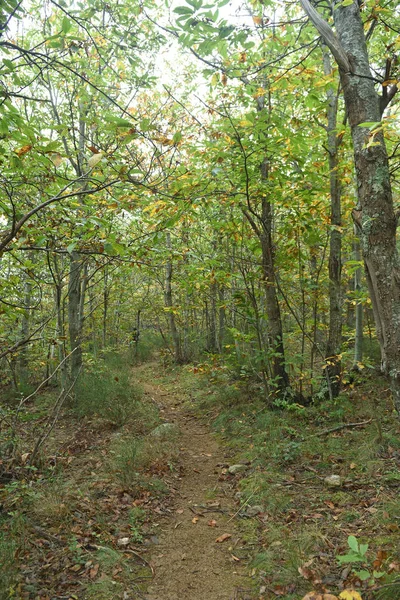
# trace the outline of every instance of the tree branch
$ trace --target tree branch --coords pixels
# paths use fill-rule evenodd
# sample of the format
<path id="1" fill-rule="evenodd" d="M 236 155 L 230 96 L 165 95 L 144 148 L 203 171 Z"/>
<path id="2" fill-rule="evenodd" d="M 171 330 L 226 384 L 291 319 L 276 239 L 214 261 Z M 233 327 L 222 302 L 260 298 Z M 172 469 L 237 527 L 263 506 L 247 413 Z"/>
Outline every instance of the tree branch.
<path id="1" fill-rule="evenodd" d="M 329 25 L 321 16 L 308 0 L 299 0 L 304 10 L 315 27 L 322 37 L 324 41 L 331 51 L 340 69 L 341 69 L 347 73 L 351 72 L 350 64 L 346 53 L 339 40 Z"/>

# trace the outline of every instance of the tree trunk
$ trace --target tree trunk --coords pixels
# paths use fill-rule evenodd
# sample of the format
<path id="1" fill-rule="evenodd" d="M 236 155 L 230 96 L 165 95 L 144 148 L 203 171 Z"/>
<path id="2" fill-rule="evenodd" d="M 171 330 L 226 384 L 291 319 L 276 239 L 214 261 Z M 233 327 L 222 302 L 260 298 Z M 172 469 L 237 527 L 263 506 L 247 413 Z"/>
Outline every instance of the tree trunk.
<path id="1" fill-rule="evenodd" d="M 338 169 L 339 160 L 338 159 L 339 139 L 337 135 L 337 118 L 338 98 L 333 90 L 329 89 L 327 93 L 328 115 L 327 132 L 327 145 L 329 165 L 331 213 L 331 226 L 329 246 L 329 329 L 326 350 L 326 375 L 329 379 L 330 394 L 334 399 L 338 396 L 340 389 L 341 365 L 340 355 L 342 340 L 342 305 L 341 272 L 342 268 L 341 253 L 342 235 L 340 231 L 341 223 L 341 193 Z M 324 49 L 324 74 L 329 76 L 332 72 L 330 57 L 326 48 Z"/>
<path id="2" fill-rule="evenodd" d="M 170 259 L 169 257 L 166 265 L 165 286 L 165 290 L 164 294 L 165 306 L 167 310 L 169 325 L 174 348 L 174 354 L 175 360 L 178 364 L 183 362 L 182 357 L 180 338 L 178 330 L 176 326 L 175 316 L 173 311 L 174 309 L 172 291 L 172 275 L 173 269 L 171 257 Z M 171 243 L 170 234 L 166 233 L 167 248 L 171 249 Z"/>
<path id="3" fill-rule="evenodd" d="M 218 349 L 221 354 L 223 352 L 225 332 L 225 295 L 223 286 L 219 283 L 218 290 L 218 298 L 219 302 L 218 317 Z"/>
<path id="4" fill-rule="evenodd" d="M 70 375 L 71 381 L 75 381 L 82 367 L 82 351 L 81 346 L 82 324 L 82 317 L 81 313 L 82 305 L 81 273 L 82 269 L 82 264 L 80 259 L 78 253 L 72 252 L 70 259 L 70 266 L 68 288 L 68 311 L 69 327 L 70 349 L 72 353 L 70 364 Z"/>
<path id="5" fill-rule="evenodd" d="M 383 109 L 398 88 L 391 88 L 381 99 L 375 89 L 375 81 L 371 73 L 363 25 L 359 5 L 355 1 L 349 6 L 336 6 L 333 15 L 338 38 L 334 35 L 331 29 L 307 0 L 301 0 L 302 5 L 332 51 L 339 66 L 341 80 L 347 113 L 352 135 L 357 183 L 358 201 L 357 209 L 353 211 L 353 217 L 359 232 L 369 291 L 372 303 L 377 334 L 381 349 L 382 369 L 390 377 L 395 407 L 400 415 L 400 265 L 396 242 L 397 221 L 394 210 L 387 153 L 382 132 L 378 130 L 372 135 L 368 127 L 358 127 L 365 122 L 380 123 Z"/>
<path id="6" fill-rule="evenodd" d="M 353 370 L 360 370 L 359 364 L 362 362 L 363 356 L 363 303 L 357 299 L 357 296 L 361 290 L 361 280 L 362 276 L 361 269 L 359 266 L 354 273 L 354 289 L 356 296 L 355 325 L 355 336 L 354 359 Z M 354 260 L 359 261 L 361 260 L 360 244 L 358 239 L 356 238 L 354 245 Z"/>

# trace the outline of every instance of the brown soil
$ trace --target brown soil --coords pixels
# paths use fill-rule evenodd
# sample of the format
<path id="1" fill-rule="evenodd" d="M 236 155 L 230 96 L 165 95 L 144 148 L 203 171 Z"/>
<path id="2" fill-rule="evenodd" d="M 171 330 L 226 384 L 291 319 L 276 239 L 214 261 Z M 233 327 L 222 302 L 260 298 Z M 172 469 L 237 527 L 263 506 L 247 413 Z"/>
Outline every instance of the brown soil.
<path id="1" fill-rule="evenodd" d="M 152 563 L 154 570 L 154 578 L 147 591 L 146 600 L 250 600 L 251 594 L 245 590 L 251 586 L 244 578 L 244 563 L 239 558 L 242 544 L 235 520 L 238 507 L 234 499 L 234 482 L 222 474 L 223 466 L 227 464 L 224 452 L 213 435 L 202 423 L 185 409 L 183 401 L 149 384 L 144 384 L 145 391 L 161 408 L 161 413 L 165 421 L 177 424 L 181 430 L 179 459 L 180 471 L 176 478 L 176 489 L 175 500 L 169 516 L 159 521 L 158 545 L 153 548 Z M 216 542 L 224 534 L 230 534 L 226 541 Z"/>

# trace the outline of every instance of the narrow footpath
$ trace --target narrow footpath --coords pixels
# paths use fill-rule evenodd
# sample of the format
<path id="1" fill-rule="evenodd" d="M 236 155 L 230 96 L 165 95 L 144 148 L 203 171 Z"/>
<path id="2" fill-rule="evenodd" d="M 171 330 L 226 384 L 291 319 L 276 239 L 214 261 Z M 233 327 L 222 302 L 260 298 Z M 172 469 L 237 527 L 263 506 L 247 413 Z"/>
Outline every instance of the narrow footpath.
<path id="1" fill-rule="evenodd" d="M 179 446 L 179 474 L 176 478 L 175 498 L 170 515 L 160 518 L 159 525 L 158 544 L 153 547 L 151 562 L 154 569 L 154 578 L 147 591 L 146 600 L 251 600 L 250 583 L 246 582 L 244 561 L 239 558 L 241 543 L 240 534 L 236 526 L 238 506 L 234 499 L 235 490 L 231 483 L 226 481 L 222 473 L 227 461 L 224 451 L 208 428 L 186 410 L 183 401 L 146 382 L 144 369 L 139 375 L 147 396 L 160 407 L 162 418 L 167 422 L 176 424 L 180 429 Z"/>

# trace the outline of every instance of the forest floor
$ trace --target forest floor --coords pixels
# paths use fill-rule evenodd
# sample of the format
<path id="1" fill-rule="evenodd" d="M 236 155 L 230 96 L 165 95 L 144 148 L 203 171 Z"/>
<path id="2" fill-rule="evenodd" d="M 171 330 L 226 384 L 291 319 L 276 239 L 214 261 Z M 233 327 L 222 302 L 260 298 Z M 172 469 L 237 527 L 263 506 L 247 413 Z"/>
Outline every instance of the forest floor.
<path id="1" fill-rule="evenodd" d="M 312 407 L 270 411 L 245 385 L 227 379 L 224 370 L 183 367 L 151 362 L 131 368 L 126 376 L 144 389 L 133 416 L 117 427 L 104 418 L 94 416 L 79 418 L 68 408 L 47 440 L 40 464 L 29 466 L 29 451 L 51 400 L 46 393 L 27 406 L 21 432 L 25 435 L 12 481 L 3 475 L 0 484 L 0 575 L 0 600 L 9 598 L 31 600 L 300 600 L 310 590 L 338 595 L 344 589 L 358 590 L 351 600 L 396 600 L 400 599 L 399 498 L 400 431 L 384 381 L 370 376 L 359 386 L 349 388 L 336 403 Z M 344 554 L 350 558 L 340 564 L 337 559 Z"/>
<path id="2" fill-rule="evenodd" d="M 188 409 L 185 400 L 171 393 L 165 393 L 162 387 L 144 383 L 144 390 L 160 407 L 163 419 L 179 428 L 179 473 L 175 485 L 175 498 L 169 514 L 160 520 L 158 544 L 152 558 L 155 574 L 154 579 L 147 591 L 147 600 L 230 600 L 242 598 L 247 600 L 246 585 L 241 560 L 237 555 L 243 550 L 235 516 L 238 510 L 237 504 L 234 499 L 235 489 L 222 473 L 228 465 L 228 454 L 208 428 Z M 149 372 L 147 366 L 142 373 Z"/>

